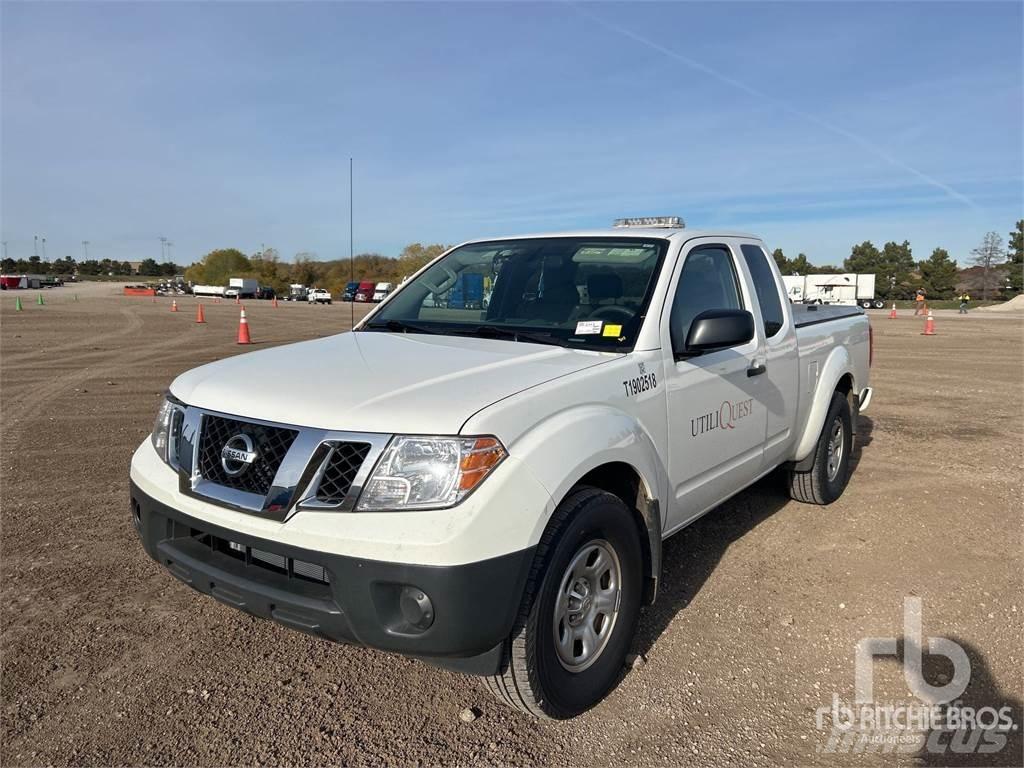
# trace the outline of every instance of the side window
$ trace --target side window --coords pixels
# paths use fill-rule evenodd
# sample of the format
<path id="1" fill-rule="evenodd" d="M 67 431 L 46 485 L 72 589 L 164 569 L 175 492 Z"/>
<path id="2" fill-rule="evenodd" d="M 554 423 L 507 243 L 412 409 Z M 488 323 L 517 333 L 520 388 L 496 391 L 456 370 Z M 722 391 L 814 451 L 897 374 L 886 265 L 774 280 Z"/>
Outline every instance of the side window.
<path id="1" fill-rule="evenodd" d="M 686 258 L 678 283 L 670 317 L 670 329 L 674 344 L 684 342 L 693 319 L 702 312 L 713 309 L 743 309 L 736 273 L 730 252 L 723 246 L 704 246 L 691 251 Z"/>
<path id="2" fill-rule="evenodd" d="M 752 278 L 762 315 L 766 336 L 772 337 L 781 330 L 784 320 L 783 308 L 778 293 L 776 280 L 768 262 L 768 257 L 764 250 L 758 246 L 745 244 L 741 246 L 742 253 Z"/>

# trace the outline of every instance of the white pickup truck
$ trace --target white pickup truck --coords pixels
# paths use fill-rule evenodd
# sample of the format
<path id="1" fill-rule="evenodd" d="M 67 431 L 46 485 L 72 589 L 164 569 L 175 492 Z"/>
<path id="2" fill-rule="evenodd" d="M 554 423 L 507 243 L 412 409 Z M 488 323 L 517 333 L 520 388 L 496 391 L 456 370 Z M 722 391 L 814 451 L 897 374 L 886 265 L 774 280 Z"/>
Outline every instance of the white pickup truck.
<path id="1" fill-rule="evenodd" d="M 332 295 L 328 290 L 319 288 L 312 288 L 307 295 L 307 302 L 311 304 L 332 304 Z"/>
<path id="2" fill-rule="evenodd" d="M 619 677 L 642 606 L 656 597 L 663 540 L 771 471 L 782 467 L 795 500 L 819 504 L 834 502 L 846 488 L 856 415 L 869 404 L 870 327 L 859 307 L 791 307 L 772 259 L 759 239 L 748 235 L 687 230 L 676 218 L 620 222 L 610 230 L 468 242 L 449 250 L 401 286 L 349 333 L 236 356 L 186 372 L 173 380 L 150 437 L 135 452 L 130 471 L 131 515 L 146 552 L 184 583 L 235 608 L 329 639 L 392 651 L 483 677 L 498 698 L 536 717 L 568 718 L 599 702 Z M 468 273 L 489 276 L 494 288 L 486 308 L 454 308 L 435 300 Z M 266 377 L 266 370 L 301 370 L 299 377 Z"/>

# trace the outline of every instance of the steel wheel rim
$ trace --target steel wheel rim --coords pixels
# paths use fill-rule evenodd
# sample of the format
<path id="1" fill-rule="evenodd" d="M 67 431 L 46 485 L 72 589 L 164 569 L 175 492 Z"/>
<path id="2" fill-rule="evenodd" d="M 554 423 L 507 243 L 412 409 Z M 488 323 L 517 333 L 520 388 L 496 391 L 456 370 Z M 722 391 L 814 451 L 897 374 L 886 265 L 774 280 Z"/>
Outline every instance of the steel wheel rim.
<path id="1" fill-rule="evenodd" d="M 839 472 L 845 447 L 844 444 L 844 434 L 843 425 L 841 419 L 836 419 L 832 426 L 828 446 L 827 475 L 830 482 L 835 480 Z"/>
<path id="2" fill-rule="evenodd" d="M 583 671 L 595 663 L 605 649 L 613 632 L 619 611 L 621 594 L 621 565 L 615 550 L 606 540 L 594 539 L 581 546 L 572 557 L 560 580 L 554 608 L 553 637 L 558 661 L 567 671 L 575 673 Z"/>

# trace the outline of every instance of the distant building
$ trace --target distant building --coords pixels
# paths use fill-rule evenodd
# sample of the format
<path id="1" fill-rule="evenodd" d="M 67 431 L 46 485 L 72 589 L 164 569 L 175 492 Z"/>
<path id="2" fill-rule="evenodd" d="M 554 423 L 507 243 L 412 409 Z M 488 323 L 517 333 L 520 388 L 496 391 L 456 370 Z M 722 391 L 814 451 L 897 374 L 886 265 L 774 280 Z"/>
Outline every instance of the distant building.
<path id="1" fill-rule="evenodd" d="M 132 274 L 139 274 L 140 268 L 141 268 L 142 260 L 138 261 L 127 261 L 126 263 L 130 266 Z"/>

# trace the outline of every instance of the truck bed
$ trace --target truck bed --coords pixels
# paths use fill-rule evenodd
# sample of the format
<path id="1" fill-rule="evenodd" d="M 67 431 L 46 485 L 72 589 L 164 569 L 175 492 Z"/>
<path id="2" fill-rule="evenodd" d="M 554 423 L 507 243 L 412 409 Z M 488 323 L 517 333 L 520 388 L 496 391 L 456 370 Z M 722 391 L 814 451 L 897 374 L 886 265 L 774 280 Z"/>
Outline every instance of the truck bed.
<path id="1" fill-rule="evenodd" d="M 860 307 L 852 306 L 805 304 L 793 304 L 792 308 L 795 327 L 799 328 L 816 324 L 865 314 Z"/>

